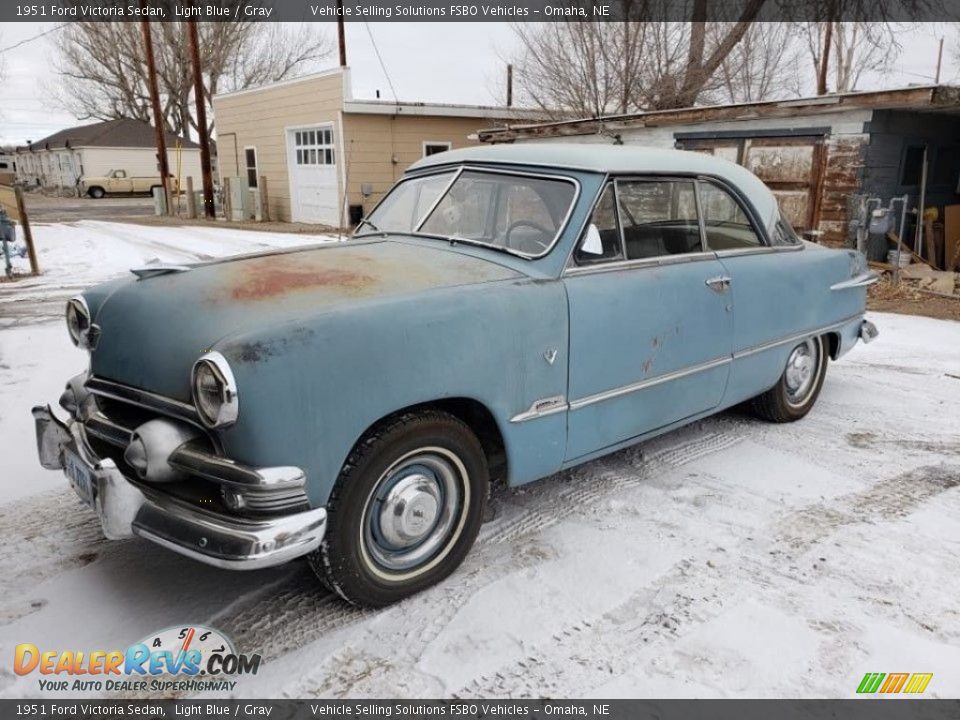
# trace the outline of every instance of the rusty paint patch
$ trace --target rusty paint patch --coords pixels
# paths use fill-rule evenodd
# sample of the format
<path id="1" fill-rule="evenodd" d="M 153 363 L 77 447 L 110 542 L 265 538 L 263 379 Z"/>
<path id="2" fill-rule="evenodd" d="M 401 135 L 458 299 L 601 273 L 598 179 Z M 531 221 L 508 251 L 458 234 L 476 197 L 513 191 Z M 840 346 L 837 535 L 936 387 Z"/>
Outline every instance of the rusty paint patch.
<path id="1" fill-rule="evenodd" d="M 238 301 L 255 301 L 275 297 L 299 290 L 323 287 L 331 287 L 353 293 L 361 291 L 375 281 L 372 276 L 352 270 L 338 268 L 305 266 L 288 257 L 270 257 L 239 266 L 230 290 L 231 298 Z"/>
<path id="2" fill-rule="evenodd" d="M 315 332 L 310 328 L 301 326 L 293 329 L 289 336 L 285 336 L 263 340 L 252 340 L 239 342 L 228 347 L 226 351 L 229 356 L 241 363 L 257 364 L 267 360 L 307 346 Z"/>

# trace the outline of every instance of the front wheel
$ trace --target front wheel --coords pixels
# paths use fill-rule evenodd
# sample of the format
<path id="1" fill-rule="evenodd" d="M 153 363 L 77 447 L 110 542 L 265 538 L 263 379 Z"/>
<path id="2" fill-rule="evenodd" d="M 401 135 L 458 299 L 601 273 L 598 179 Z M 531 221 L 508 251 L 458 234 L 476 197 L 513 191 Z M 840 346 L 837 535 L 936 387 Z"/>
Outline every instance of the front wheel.
<path id="1" fill-rule="evenodd" d="M 321 581 L 351 603 L 367 607 L 384 607 L 442 581 L 460 565 L 474 542 L 484 515 L 490 476 L 482 447 L 468 426 L 451 415 L 433 410 L 400 415 L 374 429 L 359 441 L 344 466 L 327 503 L 328 522 L 323 544 L 308 559 Z"/>
<path id="2" fill-rule="evenodd" d="M 805 340 L 792 348 L 783 373 L 774 387 L 753 399 L 752 408 L 757 415 L 766 420 L 780 423 L 796 421 L 805 416 L 815 404 L 825 378 L 828 360 L 824 338 L 820 336 Z"/>
<path id="3" fill-rule="evenodd" d="M 105 192 L 103 188 L 95 186 L 96 187 L 91 187 L 88 191 L 89 196 L 94 199 L 100 199 L 105 196 Z"/>

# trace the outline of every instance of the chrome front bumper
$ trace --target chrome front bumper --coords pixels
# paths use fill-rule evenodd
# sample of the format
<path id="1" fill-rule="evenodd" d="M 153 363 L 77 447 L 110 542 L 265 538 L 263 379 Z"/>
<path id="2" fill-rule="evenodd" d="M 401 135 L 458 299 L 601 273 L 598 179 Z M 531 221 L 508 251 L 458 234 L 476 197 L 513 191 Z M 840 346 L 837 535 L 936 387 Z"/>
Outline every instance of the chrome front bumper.
<path id="1" fill-rule="evenodd" d="M 179 553 L 214 566 L 232 569 L 256 569 L 281 564 L 315 550 L 322 541 L 326 526 L 325 508 L 315 508 L 297 513 L 264 519 L 234 518 L 203 511 L 159 491 L 144 493 L 123 475 L 113 460 L 97 457 L 86 441 L 83 425 L 73 420 L 63 422 L 56 417 L 49 406 L 37 406 L 32 411 L 35 421 L 40 464 L 47 469 L 64 469 L 68 453 L 72 462 L 80 461 L 91 477 L 93 508 L 99 517 L 105 536 L 110 539 L 122 539 L 137 535 Z M 79 497 L 85 500 L 85 493 L 70 480 Z"/>

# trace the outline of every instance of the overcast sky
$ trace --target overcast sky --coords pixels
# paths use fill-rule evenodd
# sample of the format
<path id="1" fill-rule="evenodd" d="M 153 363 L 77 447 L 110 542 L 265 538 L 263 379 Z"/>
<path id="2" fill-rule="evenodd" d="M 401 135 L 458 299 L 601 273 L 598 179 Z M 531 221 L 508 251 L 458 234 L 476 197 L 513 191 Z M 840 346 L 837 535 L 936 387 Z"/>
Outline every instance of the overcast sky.
<path id="1" fill-rule="evenodd" d="M 372 97 L 378 88 L 383 98 L 392 99 L 389 87 L 371 44 L 368 29 L 373 34 L 400 100 L 482 104 L 499 104 L 504 99 L 493 96 L 498 80 L 505 71 L 502 59 L 513 49 L 513 32 L 507 23 L 420 23 L 380 22 L 367 24 L 355 22 L 346 24 L 348 62 L 351 66 L 355 98 Z M 53 99 L 59 83 L 51 56 L 54 50 L 47 36 L 0 55 L 5 75 L 0 94 L 0 145 L 35 140 L 61 129 L 81 122 L 55 105 Z M 952 29 L 937 23 L 927 23 L 902 37 L 904 50 L 893 73 L 886 77 L 870 77 L 858 89 L 932 83 L 939 36 L 947 34 L 942 82 L 960 82 L 957 63 L 952 51 L 957 42 Z M 0 23 L 0 50 L 52 28 L 50 23 Z M 319 31 L 335 36 L 333 23 L 317 24 Z M 335 53 L 329 63 L 336 64 Z"/>

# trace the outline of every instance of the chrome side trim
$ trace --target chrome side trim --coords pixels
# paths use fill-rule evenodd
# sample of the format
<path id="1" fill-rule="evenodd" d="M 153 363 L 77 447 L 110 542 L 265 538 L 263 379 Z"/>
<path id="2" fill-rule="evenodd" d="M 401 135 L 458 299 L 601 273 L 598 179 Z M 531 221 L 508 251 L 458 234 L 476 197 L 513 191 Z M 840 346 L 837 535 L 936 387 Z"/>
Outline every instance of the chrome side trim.
<path id="1" fill-rule="evenodd" d="M 677 264 L 697 262 L 705 260 L 716 260 L 716 253 L 711 251 L 703 252 L 661 256 L 657 257 L 597 263 L 593 265 L 569 266 L 564 269 L 563 276 L 575 276 L 634 269 L 649 267 L 659 267 Z"/>
<path id="2" fill-rule="evenodd" d="M 654 386 L 728 364 L 735 360 L 786 344 L 798 341 L 838 329 L 862 317 L 862 314 L 857 314 L 826 326 L 791 335 L 702 363 L 627 385 L 622 386 L 574 400 L 569 402 L 569 410 L 574 411 L 593 404 L 636 392 Z M 870 333 L 862 327 L 861 332 Z"/>
<path id="3" fill-rule="evenodd" d="M 733 357 L 734 360 L 742 358 L 786 344 L 803 340 L 812 336 L 820 335 L 840 328 L 847 324 L 856 320 L 862 317 L 862 313 L 858 313 L 842 320 L 829 325 L 786 336 L 782 338 L 757 345 L 734 352 Z"/>
<path id="4" fill-rule="evenodd" d="M 561 395 L 548 398 L 537 400 L 531 405 L 529 409 L 510 418 L 510 423 L 517 423 L 552 415 L 561 412 L 566 411 L 569 407 L 565 397 Z"/>
<path id="5" fill-rule="evenodd" d="M 569 407 L 572 412 L 587 406 L 626 395 L 654 386 L 682 378 L 728 364 L 733 361 L 730 355 L 716 358 L 712 360 L 634 383 L 587 396 L 570 402 Z"/>
<path id="6" fill-rule="evenodd" d="M 156 276 L 168 274 L 186 272 L 192 269 L 188 266 L 163 264 L 147 266 L 137 268 L 131 268 L 130 272 L 135 275 L 139 279 L 147 279 Z"/>
<path id="7" fill-rule="evenodd" d="M 205 429 L 194 406 L 160 395 L 97 377 L 90 377 L 83 386 L 91 393 L 101 397 L 131 404 L 168 416 L 185 420 Z"/>
<path id="8" fill-rule="evenodd" d="M 792 252 L 804 250 L 804 244 L 797 244 L 793 245 L 782 245 L 729 249 L 716 251 L 717 258 L 720 259 L 743 256 L 773 254 L 785 252 Z"/>
<path id="9" fill-rule="evenodd" d="M 879 276 L 876 272 L 870 271 L 866 271 L 847 280 L 835 284 L 830 287 L 831 291 L 836 291 L 854 288 L 866 287 L 875 283 L 879 280 Z"/>

